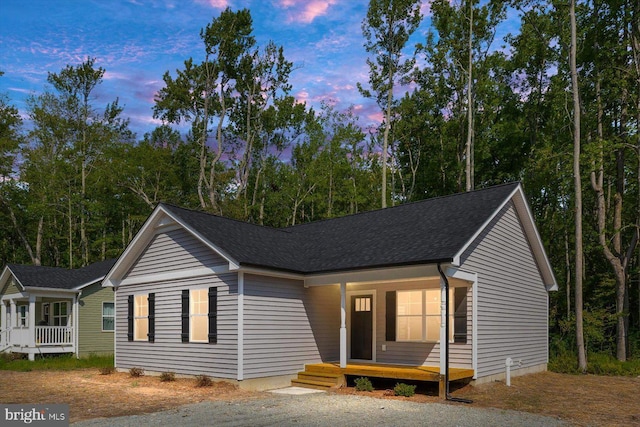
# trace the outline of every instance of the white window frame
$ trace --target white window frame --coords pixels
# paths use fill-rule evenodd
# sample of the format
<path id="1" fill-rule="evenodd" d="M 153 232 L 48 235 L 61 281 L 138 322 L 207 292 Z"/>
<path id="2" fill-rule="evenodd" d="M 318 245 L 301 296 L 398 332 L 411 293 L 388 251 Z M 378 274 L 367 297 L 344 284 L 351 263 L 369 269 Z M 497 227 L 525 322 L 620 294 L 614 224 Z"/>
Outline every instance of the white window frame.
<path id="1" fill-rule="evenodd" d="M 29 314 L 28 316 L 29 310 L 28 305 L 18 305 L 16 306 L 18 321 L 18 327 L 21 328 L 28 328 L 29 326 Z"/>
<path id="2" fill-rule="evenodd" d="M 197 343 L 209 343 L 208 333 L 209 335 L 209 293 L 209 288 L 199 288 L 197 289 L 190 289 L 189 294 L 189 341 Z M 206 321 L 205 320 L 206 329 L 205 338 L 201 340 L 194 339 L 194 333 L 195 329 L 193 320 L 197 317 L 204 317 Z M 206 308 L 205 313 L 194 313 L 194 304 L 197 303 L 202 304 L 206 304 Z M 200 300 L 196 302 L 194 295 L 196 293 L 200 293 L 204 293 L 204 301 Z"/>
<path id="3" fill-rule="evenodd" d="M 133 337 L 134 341 L 148 342 L 149 338 L 148 336 L 149 328 L 149 293 L 143 294 L 134 294 L 134 303 L 133 324 L 134 322 L 133 331 Z M 147 332 L 143 338 L 138 338 L 138 320 L 146 322 L 147 328 L 146 327 Z M 138 298 L 144 298 L 146 305 L 146 315 L 138 315 L 138 311 L 140 304 Z"/>
<path id="4" fill-rule="evenodd" d="M 441 307 L 441 292 L 440 287 L 436 289 L 411 289 L 397 290 L 396 301 L 396 342 L 414 342 L 435 343 L 439 343 L 441 339 L 433 340 L 426 339 L 427 333 L 427 319 L 432 318 L 437 316 L 438 320 L 441 319 L 440 309 L 437 314 L 426 314 L 426 303 L 427 291 L 433 291 L 437 290 L 439 298 L 438 307 Z M 414 340 L 406 339 L 399 339 L 400 335 L 400 324 L 399 319 L 403 317 L 416 317 L 419 315 L 403 315 L 399 314 L 399 300 L 400 302 L 399 294 L 405 292 L 416 292 L 421 291 L 422 310 L 420 316 L 421 317 L 422 335 L 421 339 Z M 455 314 L 454 307 L 454 288 L 450 286 L 449 293 L 449 333 L 449 342 L 454 343 L 454 318 Z M 440 337 L 440 333 L 438 333 L 438 337 Z"/>
<path id="5" fill-rule="evenodd" d="M 71 312 L 70 311 L 70 301 L 56 301 L 51 303 L 50 304 L 50 315 L 49 313 L 50 320 L 53 324 L 53 326 L 65 326 L 69 326 L 70 316 Z M 61 304 L 66 304 L 66 314 L 64 315 L 59 314 L 55 315 L 56 310 L 55 309 L 57 304 L 58 309 L 58 313 L 61 313 Z M 62 325 L 59 320 L 58 325 L 56 325 L 56 319 L 61 319 L 66 318 L 66 324 Z"/>
<path id="6" fill-rule="evenodd" d="M 115 302 L 111 301 L 103 301 L 102 304 L 102 314 L 101 318 L 102 322 L 101 329 L 102 332 L 114 332 L 115 330 Z M 109 318 L 113 319 L 113 329 L 104 329 L 104 320 L 105 318 Z M 113 307 L 113 314 L 111 315 L 105 315 L 104 309 L 105 305 L 106 304 L 111 304 Z"/>

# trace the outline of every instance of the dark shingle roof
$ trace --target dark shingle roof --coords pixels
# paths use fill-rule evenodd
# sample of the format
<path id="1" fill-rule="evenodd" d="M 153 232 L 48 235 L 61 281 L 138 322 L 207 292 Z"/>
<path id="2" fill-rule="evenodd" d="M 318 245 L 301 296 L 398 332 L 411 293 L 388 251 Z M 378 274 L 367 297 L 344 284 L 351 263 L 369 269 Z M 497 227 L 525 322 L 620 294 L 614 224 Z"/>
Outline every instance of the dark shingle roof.
<path id="1" fill-rule="evenodd" d="M 28 287 L 50 288 L 57 289 L 73 289 L 83 285 L 92 283 L 105 276 L 115 263 L 116 259 L 110 259 L 104 261 L 95 263 L 83 268 L 72 270 L 62 268 L 39 266 L 28 265 L 8 264 L 7 266 L 23 286 Z"/>
<path id="2" fill-rule="evenodd" d="M 353 215 L 280 229 L 269 228 L 163 204 L 162 206 L 203 237 L 242 265 L 266 267 L 302 273 L 315 273 L 376 267 L 430 263 L 451 261 L 454 257 L 496 211 L 519 184 L 511 183 L 470 192 L 441 197 Z"/>

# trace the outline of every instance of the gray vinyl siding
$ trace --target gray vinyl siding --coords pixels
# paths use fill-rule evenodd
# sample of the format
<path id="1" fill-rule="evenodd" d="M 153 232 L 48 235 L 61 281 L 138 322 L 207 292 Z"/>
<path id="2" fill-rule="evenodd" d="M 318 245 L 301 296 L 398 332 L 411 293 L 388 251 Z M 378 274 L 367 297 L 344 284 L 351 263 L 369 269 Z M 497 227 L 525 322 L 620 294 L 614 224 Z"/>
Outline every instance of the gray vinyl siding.
<path id="1" fill-rule="evenodd" d="M 244 280 L 244 338 L 243 342 L 244 372 L 244 379 L 281 375 L 294 374 L 303 369 L 304 363 L 314 363 L 322 361 L 321 355 L 308 314 L 318 302 L 310 299 L 310 289 L 305 289 L 302 281 L 252 275 L 246 275 Z M 334 309 L 339 320 L 339 300 Z M 338 322 L 336 331 L 340 331 Z"/>
<path id="2" fill-rule="evenodd" d="M 157 372 L 171 371 L 180 374 L 196 375 L 205 374 L 213 377 L 233 379 L 237 378 L 237 273 L 217 275 L 194 278 L 123 286 L 118 289 L 116 295 L 116 367 L 126 369 L 138 367 Z M 187 289 L 201 289 L 210 287 L 218 287 L 218 340 L 216 344 L 202 343 L 181 343 L 181 291 Z M 155 343 L 127 340 L 127 315 L 128 295 L 146 294 L 155 292 Z"/>
<path id="3" fill-rule="evenodd" d="M 510 357 L 517 361 L 521 360 L 523 368 L 546 364 L 548 360 L 548 295 L 531 250 L 527 241 L 513 204 L 509 202 L 463 255 L 461 269 L 476 272 L 478 276 L 477 321 L 477 378 L 504 373 L 505 358 Z"/>
<path id="4" fill-rule="evenodd" d="M 439 366 L 440 358 L 440 344 L 432 342 L 408 342 L 386 341 L 386 292 L 392 291 L 411 290 L 439 287 L 441 283 L 437 280 L 428 282 L 424 281 L 411 283 L 390 283 L 377 285 L 373 288 L 369 285 L 364 285 L 349 287 L 347 291 L 362 291 L 375 289 L 376 295 L 376 362 L 381 363 L 426 366 Z M 467 343 L 450 343 L 450 363 L 452 367 L 472 368 L 472 290 L 469 286 L 467 294 Z M 382 350 L 382 344 L 386 345 L 386 351 Z M 350 306 L 349 300 L 346 305 Z"/>
<path id="5" fill-rule="evenodd" d="M 306 296 L 305 305 L 314 336 L 322 362 L 333 362 L 339 360 L 340 352 L 340 290 L 339 285 L 312 287 L 306 289 Z"/>
<path id="6" fill-rule="evenodd" d="M 227 264 L 224 259 L 184 229 L 178 229 L 157 234 L 128 272 L 127 277 L 133 277 L 205 267 L 209 267 Z"/>
<path id="7" fill-rule="evenodd" d="M 102 331 L 102 310 L 103 302 L 114 302 L 114 297 L 112 288 L 103 288 L 100 281 L 96 283 L 84 288 L 80 298 L 78 316 L 78 348 L 80 357 L 87 356 L 93 353 L 98 354 L 112 354 L 114 346 L 114 331 Z"/>

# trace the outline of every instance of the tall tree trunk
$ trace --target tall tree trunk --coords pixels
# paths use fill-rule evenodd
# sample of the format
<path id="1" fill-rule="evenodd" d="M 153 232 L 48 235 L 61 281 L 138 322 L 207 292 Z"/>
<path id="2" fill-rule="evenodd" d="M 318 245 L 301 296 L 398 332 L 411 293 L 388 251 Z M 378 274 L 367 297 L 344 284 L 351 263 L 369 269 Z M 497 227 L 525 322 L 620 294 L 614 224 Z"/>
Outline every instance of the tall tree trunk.
<path id="1" fill-rule="evenodd" d="M 382 158 L 382 183 L 381 208 L 387 208 L 387 167 L 388 145 L 391 123 L 391 109 L 393 98 L 393 83 L 394 75 L 391 71 L 388 82 L 387 101 L 385 116 L 385 125 L 383 137 Z"/>
<path id="2" fill-rule="evenodd" d="M 575 5 L 575 0 L 570 0 L 570 20 L 571 32 L 570 65 L 573 99 L 573 121 L 574 135 L 573 166 L 575 197 L 575 248 L 576 253 L 575 268 L 575 300 L 576 322 L 576 343 L 578 355 L 578 367 L 584 373 L 587 368 L 587 361 L 584 341 L 583 318 L 583 252 L 582 217 L 582 191 L 580 167 L 581 139 L 580 126 L 581 128 L 580 118 L 581 114 L 576 61 L 577 47 L 577 35 Z"/>
<path id="3" fill-rule="evenodd" d="M 473 1 L 469 0 L 469 7 L 470 11 L 469 26 L 468 51 L 467 100 L 467 139 L 465 148 L 466 166 L 466 192 L 474 190 L 474 179 L 473 138 L 473 108 L 472 85 L 473 43 Z"/>

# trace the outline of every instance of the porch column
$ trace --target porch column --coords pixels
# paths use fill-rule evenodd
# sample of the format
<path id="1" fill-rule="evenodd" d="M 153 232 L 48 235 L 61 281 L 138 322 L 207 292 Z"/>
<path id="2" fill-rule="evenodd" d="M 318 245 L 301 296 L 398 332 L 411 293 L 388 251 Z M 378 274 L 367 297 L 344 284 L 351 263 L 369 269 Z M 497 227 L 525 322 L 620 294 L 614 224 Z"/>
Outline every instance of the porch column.
<path id="1" fill-rule="evenodd" d="M 4 301 L 0 301 L 0 330 L 6 330 L 8 329 L 7 314 L 7 309 L 6 304 Z"/>
<path id="2" fill-rule="evenodd" d="M 7 318 L 6 313 L 7 315 L 7 309 L 5 301 L 0 301 L 0 350 L 1 352 L 5 346 L 5 340 L 8 340 L 8 331 Z M 3 334 L 2 331 L 6 331 Z"/>
<path id="3" fill-rule="evenodd" d="M 444 280 L 440 277 L 441 295 L 441 312 L 440 345 L 440 374 L 445 376 L 446 366 L 445 360 L 446 358 L 446 321 L 447 323 L 446 314 L 446 303 L 447 299 L 446 290 L 446 286 Z"/>
<path id="4" fill-rule="evenodd" d="M 7 327 L 10 328 L 15 328 L 17 325 L 17 314 L 15 301 L 12 299 L 10 300 L 10 304 L 9 321 Z"/>
<path id="5" fill-rule="evenodd" d="M 35 351 L 36 341 L 36 329 L 35 314 L 36 310 L 35 306 L 36 300 L 36 296 L 32 294 L 29 295 L 28 318 L 28 324 L 27 322 L 29 337 L 29 346 L 31 349 L 28 356 L 30 361 L 35 359 L 35 354 L 31 351 Z"/>
<path id="6" fill-rule="evenodd" d="M 341 316 L 340 331 L 340 368 L 346 368 L 347 364 L 347 341 L 346 318 L 346 282 L 341 282 L 340 285 Z"/>

